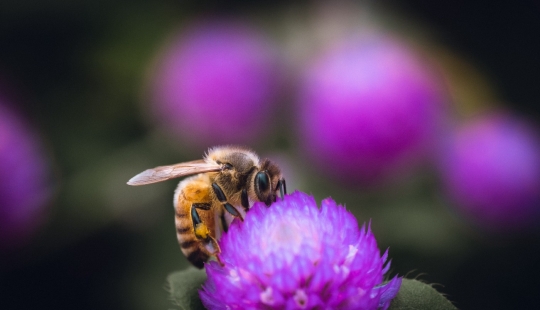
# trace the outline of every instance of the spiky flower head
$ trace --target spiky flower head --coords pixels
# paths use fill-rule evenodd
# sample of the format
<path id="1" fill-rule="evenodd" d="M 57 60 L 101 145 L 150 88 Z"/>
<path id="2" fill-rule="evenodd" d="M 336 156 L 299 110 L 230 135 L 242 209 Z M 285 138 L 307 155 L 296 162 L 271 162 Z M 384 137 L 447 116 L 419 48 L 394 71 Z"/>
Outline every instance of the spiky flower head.
<path id="1" fill-rule="evenodd" d="M 296 192 L 268 207 L 261 203 L 255 204 L 247 214 L 244 222 L 235 221 L 220 241 L 222 252 L 220 256 L 223 266 L 213 260 L 205 267 L 209 278 L 199 293 L 206 308 L 212 309 L 386 309 L 397 293 L 401 284 L 401 278 L 396 277 L 383 285 L 384 275 L 388 271 L 387 251 L 381 256 L 374 236 L 369 226 L 360 228 L 354 216 L 343 207 L 338 205 L 331 199 L 324 199 L 319 209 L 314 198 L 301 192 Z"/>

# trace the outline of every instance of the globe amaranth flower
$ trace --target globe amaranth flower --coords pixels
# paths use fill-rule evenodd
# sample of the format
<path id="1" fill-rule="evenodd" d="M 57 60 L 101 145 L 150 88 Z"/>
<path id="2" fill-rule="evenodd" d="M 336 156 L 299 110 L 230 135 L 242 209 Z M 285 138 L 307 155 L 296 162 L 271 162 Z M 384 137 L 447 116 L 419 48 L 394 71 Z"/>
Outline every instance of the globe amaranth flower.
<path id="1" fill-rule="evenodd" d="M 254 25 L 236 20 L 222 19 L 207 21 L 197 21 L 189 24 L 179 35 L 175 36 L 160 58 L 151 81 L 151 107 L 158 123 L 163 126 L 171 133 L 192 145 L 203 146 L 225 144 L 250 144 L 267 132 L 278 95 L 280 84 L 278 58 L 275 52 L 276 48 L 264 34 L 256 30 Z"/>
<path id="2" fill-rule="evenodd" d="M 519 118 L 501 111 L 480 116 L 456 128 L 450 135 L 441 152 L 440 161 L 441 174 L 446 191 L 461 212 L 481 226 L 491 230 L 505 231 L 526 228 L 540 219 L 540 142 L 538 134 L 534 128 Z"/>
<path id="3" fill-rule="evenodd" d="M 300 192 L 296 192 L 268 207 L 260 203 L 255 204 L 246 216 L 244 222 L 235 221 L 220 242 L 222 252 L 220 256 L 223 266 L 213 260 L 206 267 L 208 279 L 200 292 L 200 296 L 205 306 L 211 309 L 386 309 L 397 293 L 401 284 L 401 278 L 396 277 L 383 285 L 383 277 L 389 267 L 389 263 L 385 264 L 387 251 L 381 256 L 374 237 L 369 227 L 359 228 L 356 220 L 353 215 L 330 199 L 323 200 L 320 210 L 312 197 Z"/>
<path id="4" fill-rule="evenodd" d="M 40 140 L 21 116 L 8 106 L 8 101 L 0 97 L 0 176 L 2 180 L 0 184 L 0 246 L 9 246 L 23 243 L 40 225 L 45 219 L 46 207 L 51 194 L 49 163 L 43 151 Z"/>
<path id="5" fill-rule="evenodd" d="M 337 180 L 352 184 L 371 185 L 395 178 L 417 166 L 430 156 L 429 151 L 437 136 L 441 120 L 445 116 L 444 99 L 435 75 L 407 46 L 392 38 L 382 35 L 375 34 L 364 37 L 350 37 L 342 44 L 330 47 L 307 66 L 301 84 L 299 96 L 299 126 L 304 153 L 318 165 L 318 169 Z"/>

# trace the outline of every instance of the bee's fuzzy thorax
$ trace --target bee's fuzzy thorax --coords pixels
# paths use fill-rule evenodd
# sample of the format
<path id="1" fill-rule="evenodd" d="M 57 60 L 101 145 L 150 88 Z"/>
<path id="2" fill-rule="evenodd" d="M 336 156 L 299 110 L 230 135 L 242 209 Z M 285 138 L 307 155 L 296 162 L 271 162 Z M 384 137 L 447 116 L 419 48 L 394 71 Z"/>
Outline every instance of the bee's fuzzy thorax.
<path id="1" fill-rule="evenodd" d="M 204 156 L 204 158 L 207 162 L 211 161 L 215 162 L 223 158 L 228 156 L 232 153 L 242 153 L 246 155 L 254 164 L 254 165 L 258 165 L 260 160 L 256 153 L 250 149 L 245 147 L 230 145 L 223 146 L 218 146 L 210 148 L 209 149 Z"/>

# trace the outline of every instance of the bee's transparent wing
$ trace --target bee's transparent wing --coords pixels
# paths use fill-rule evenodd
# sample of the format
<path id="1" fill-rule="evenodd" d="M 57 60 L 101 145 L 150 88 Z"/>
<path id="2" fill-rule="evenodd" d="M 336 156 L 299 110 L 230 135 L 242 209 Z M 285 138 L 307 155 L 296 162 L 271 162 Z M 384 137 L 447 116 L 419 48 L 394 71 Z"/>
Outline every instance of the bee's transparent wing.
<path id="1" fill-rule="evenodd" d="M 201 159 L 194 161 L 165 166 L 161 166 L 146 170 L 140 173 L 129 180 L 126 184 L 134 186 L 150 184 L 168 180 L 174 178 L 197 174 L 207 172 L 221 171 L 222 167 L 221 165 L 214 163 L 208 163 Z"/>

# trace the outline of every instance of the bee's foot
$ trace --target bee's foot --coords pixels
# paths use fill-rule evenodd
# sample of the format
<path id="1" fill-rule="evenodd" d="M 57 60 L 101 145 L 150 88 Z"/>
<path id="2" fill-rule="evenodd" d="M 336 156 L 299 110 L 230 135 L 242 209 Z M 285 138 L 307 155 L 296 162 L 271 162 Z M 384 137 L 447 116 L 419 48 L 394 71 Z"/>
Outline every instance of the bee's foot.
<path id="1" fill-rule="evenodd" d="M 215 256 L 217 261 L 220 265 L 221 267 L 225 267 L 225 265 L 221 260 L 219 257 L 219 254 L 216 254 Z"/>

